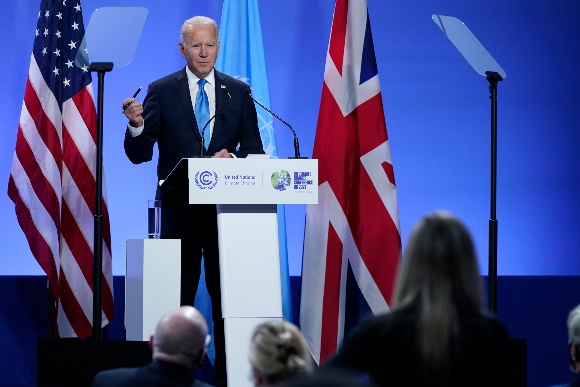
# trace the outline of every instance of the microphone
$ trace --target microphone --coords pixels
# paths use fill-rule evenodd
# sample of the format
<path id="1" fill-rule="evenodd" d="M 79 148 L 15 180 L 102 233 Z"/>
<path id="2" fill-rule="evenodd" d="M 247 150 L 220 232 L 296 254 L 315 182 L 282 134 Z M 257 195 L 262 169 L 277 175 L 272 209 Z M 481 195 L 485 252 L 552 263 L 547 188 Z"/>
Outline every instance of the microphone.
<path id="1" fill-rule="evenodd" d="M 287 126 L 289 127 L 293 134 L 294 138 L 294 149 L 295 155 L 294 157 L 290 157 L 288 158 L 295 159 L 307 159 L 307 157 L 301 157 L 300 155 L 299 144 L 298 138 L 294 129 L 285 121 L 265 106 L 260 102 L 253 97 L 251 93 L 247 93 L 252 99 L 257 104 L 276 118 Z"/>
<path id="2" fill-rule="evenodd" d="M 202 158 L 207 157 L 211 157 L 209 156 L 205 156 L 204 153 L 204 136 L 205 130 L 212 120 L 229 104 L 231 100 L 231 96 L 226 86 L 221 84 L 220 89 L 229 97 L 227 102 L 209 119 L 203 127 L 201 133 L 201 139 L 200 156 L 198 156 Z"/>

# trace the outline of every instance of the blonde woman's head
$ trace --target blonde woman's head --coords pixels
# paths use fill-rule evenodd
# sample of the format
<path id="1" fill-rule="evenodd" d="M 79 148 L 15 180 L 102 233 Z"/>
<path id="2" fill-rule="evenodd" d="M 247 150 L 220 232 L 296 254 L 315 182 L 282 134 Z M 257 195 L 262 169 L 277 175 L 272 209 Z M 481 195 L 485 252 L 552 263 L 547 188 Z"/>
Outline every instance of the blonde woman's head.
<path id="1" fill-rule="evenodd" d="M 276 384 L 293 376 L 310 372 L 313 366 L 311 357 L 303 337 L 296 326 L 288 322 L 281 320 L 269 320 L 256 327 L 252 336 L 249 353 L 249 359 L 253 369 L 253 374 L 255 385 L 264 385 L 264 386 Z"/>

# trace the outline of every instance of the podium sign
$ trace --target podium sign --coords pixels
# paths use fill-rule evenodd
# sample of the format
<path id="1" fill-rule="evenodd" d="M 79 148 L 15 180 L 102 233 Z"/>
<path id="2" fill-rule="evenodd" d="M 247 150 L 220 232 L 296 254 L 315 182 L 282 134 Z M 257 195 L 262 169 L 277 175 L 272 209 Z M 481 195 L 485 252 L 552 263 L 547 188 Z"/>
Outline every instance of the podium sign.
<path id="1" fill-rule="evenodd" d="M 268 159 L 250 158 L 233 160 L 229 159 L 196 158 L 192 159 L 182 159 L 162 185 L 180 185 L 186 172 L 189 180 L 189 202 L 197 204 L 316 204 L 318 200 L 318 160 L 302 159 L 291 160 L 281 159 Z"/>

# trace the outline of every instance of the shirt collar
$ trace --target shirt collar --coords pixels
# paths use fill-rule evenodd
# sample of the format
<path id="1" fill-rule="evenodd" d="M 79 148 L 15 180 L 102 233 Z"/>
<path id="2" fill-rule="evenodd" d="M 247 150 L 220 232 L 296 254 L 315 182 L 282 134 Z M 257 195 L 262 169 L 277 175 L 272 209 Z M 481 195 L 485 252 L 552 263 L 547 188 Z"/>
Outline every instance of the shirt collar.
<path id="1" fill-rule="evenodd" d="M 188 80 L 192 85 L 197 83 L 198 82 L 200 78 L 199 78 L 190 70 L 188 66 L 184 66 L 186 67 L 186 72 Z M 212 69 L 206 78 L 207 83 L 215 87 L 215 75 L 213 67 Z"/>

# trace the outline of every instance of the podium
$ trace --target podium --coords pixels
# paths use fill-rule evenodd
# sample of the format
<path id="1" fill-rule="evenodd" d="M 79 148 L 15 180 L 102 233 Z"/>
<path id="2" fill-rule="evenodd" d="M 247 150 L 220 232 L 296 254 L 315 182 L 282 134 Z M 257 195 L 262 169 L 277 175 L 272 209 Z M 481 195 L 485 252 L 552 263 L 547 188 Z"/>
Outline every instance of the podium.
<path id="1" fill-rule="evenodd" d="M 221 291 L 227 360 L 228 384 L 233 387 L 242 386 L 251 386 L 248 350 L 251 335 L 255 327 L 264 320 L 282 317 L 282 307 L 278 231 L 276 204 L 316 204 L 318 200 L 318 161 L 307 159 L 269 159 L 248 157 L 244 159 L 222 159 L 200 158 L 182 159 L 162 184 L 162 186 L 188 186 L 189 204 L 217 204 L 218 238 L 220 258 Z"/>

